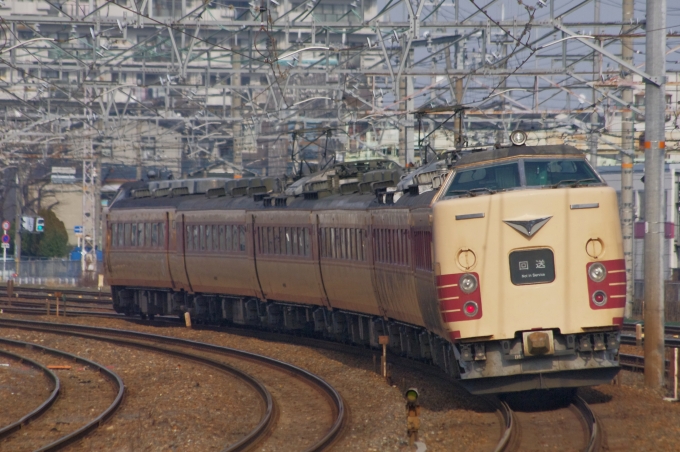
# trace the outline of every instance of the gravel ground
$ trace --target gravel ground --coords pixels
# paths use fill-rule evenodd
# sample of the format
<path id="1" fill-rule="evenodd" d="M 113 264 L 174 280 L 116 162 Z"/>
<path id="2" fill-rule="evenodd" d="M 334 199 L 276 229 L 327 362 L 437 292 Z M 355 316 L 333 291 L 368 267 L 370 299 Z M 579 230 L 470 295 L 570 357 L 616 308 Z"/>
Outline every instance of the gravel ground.
<path id="1" fill-rule="evenodd" d="M 621 371 L 619 385 L 602 385 L 591 388 L 582 388 L 578 392 L 589 404 L 600 420 L 606 432 L 608 451 L 632 451 L 677 452 L 680 448 L 680 404 L 663 401 L 666 392 L 655 391 L 645 387 L 643 373 Z M 621 346 L 622 353 L 642 355 L 642 350 L 631 346 Z"/>
<path id="2" fill-rule="evenodd" d="M 0 402 L 0 428 L 18 420 L 32 411 L 47 399 L 54 388 L 50 379 L 39 370 L 4 356 L 0 356 Z M 0 348 L 24 356 L 21 351 L 7 349 L 0 343 Z"/>
<path id="3" fill-rule="evenodd" d="M 46 413 L 0 443 L 0 449 L 10 451 L 31 451 L 48 444 L 81 427 L 95 417 L 109 405 L 115 395 L 112 385 L 94 369 L 83 366 L 68 359 L 45 353 L 40 350 L 2 344 L 3 349 L 21 354 L 45 365 L 71 366 L 71 370 L 55 370 L 61 384 L 61 392 L 56 402 Z M 10 335 L 4 336 L 12 339 L 40 343 L 40 345 L 51 345 L 48 338 L 35 336 Z M 12 399 L 14 405 L 23 407 L 23 411 L 28 412 L 35 404 L 34 398 L 25 398 L 18 395 Z"/>
<path id="4" fill-rule="evenodd" d="M 122 406 L 110 421 L 104 426 L 70 449 L 86 451 L 103 450 L 127 451 L 146 450 L 198 450 L 202 451 L 221 450 L 224 446 L 240 439 L 258 423 L 262 414 L 263 404 L 252 407 L 255 390 L 236 378 L 209 367 L 171 356 L 115 345 L 100 341 L 4 328 L 0 328 L 0 335 L 17 340 L 34 341 L 87 358 L 104 365 L 118 374 L 126 384 L 126 396 Z M 75 365 L 71 371 L 58 371 L 67 397 L 62 396 L 53 408 L 31 427 L 42 432 L 49 429 L 48 424 L 53 423 L 57 431 L 53 440 L 84 424 L 107 408 L 116 396 L 111 385 L 95 373 L 96 380 L 80 377 L 81 366 Z M 87 406 L 94 396 L 72 399 L 73 395 L 83 395 L 83 380 L 108 387 L 105 398 L 98 397 L 101 401 L 96 408 Z M 62 409 L 60 402 L 73 410 L 77 409 L 88 414 L 76 417 Z M 0 450 L 20 450 L 2 443 Z M 67 422 L 68 429 L 59 427 Z"/>
<path id="5" fill-rule="evenodd" d="M 208 342 L 261 354 L 294 364 L 322 377 L 340 392 L 350 412 L 350 419 L 344 434 L 334 449 L 340 451 L 409 451 L 406 436 L 406 421 L 403 392 L 407 387 L 417 387 L 421 395 L 421 438 L 427 445 L 428 451 L 492 451 L 501 433 L 499 420 L 495 412 L 481 399 L 470 395 L 451 382 L 411 369 L 395 367 L 392 373 L 394 385 L 389 387 L 376 373 L 373 360 L 358 355 L 306 347 L 283 342 L 275 342 L 223 332 L 193 330 L 161 324 L 149 326 L 116 319 L 41 317 L 42 320 L 65 322 L 135 330 Z M 126 431 L 116 427 L 120 414 L 92 438 L 108 438 L 115 433 L 117 444 L 123 445 L 126 438 L 134 438 L 135 450 L 174 450 L 160 442 L 154 442 L 151 434 L 137 434 L 134 429 Z M 301 411 L 281 422 L 318 424 L 316 412 Z M 126 410 L 127 415 L 151 423 L 158 411 L 151 412 L 145 407 Z M 184 424 L 202 433 L 207 427 L 205 421 L 188 419 Z M 185 442 L 178 450 L 206 450 Z M 183 409 L 186 403 L 176 399 L 176 409 Z M 300 449 L 282 444 L 282 451 Z M 90 450 L 86 439 L 81 450 Z M 23 318 L 18 315 L 6 315 L 7 318 Z M 115 431 L 105 431 L 113 425 Z M 163 400 L 166 396 L 159 396 L 157 400 Z M 288 391 L 285 386 L 280 391 Z M 126 374 L 121 375 L 127 381 Z"/>

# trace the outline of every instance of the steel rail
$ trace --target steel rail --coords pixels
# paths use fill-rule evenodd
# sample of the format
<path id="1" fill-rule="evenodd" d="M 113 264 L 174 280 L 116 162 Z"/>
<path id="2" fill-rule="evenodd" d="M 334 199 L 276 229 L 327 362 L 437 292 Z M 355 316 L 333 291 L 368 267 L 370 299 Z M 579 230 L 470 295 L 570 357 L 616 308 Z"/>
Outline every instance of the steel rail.
<path id="1" fill-rule="evenodd" d="M 64 351 L 54 349 L 33 343 L 18 341 L 4 338 L 0 338 L 0 342 L 17 346 L 29 347 L 41 350 L 47 353 L 74 361 L 96 369 L 117 386 L 117 394 L 113 402 L 101 413 L 96 418 L 80 428 L 62 437 L 51 443 L 36 450 L 36 452 L 43 452 L 59 450 L 82 438 L 97 428 L 113 415 L 122 403 L 125 391 L 125 387 L 121 378 L 114 372 L 95 362 Z"/>
<path id="2" fill-rule="evenodd" d="M 148 344 L 117 338 L 88 334 L 80 332 L 69 332 L 41 326 L 36 328 L 28 327 L 31 331 L 37 331 L 83 337 L 87 339 L 99 340 L 113 343 L 117 345 L 131 346 L 145 350 L 151 350 L 158 353 L 163 353 L 204 364 L 235 376 L 249 385 L 260 395 L 265 406 L 264 413 L 256 427 L 238 441 L 225 447 L 222 452 L 242 451 L 251 447 L 271 429 L 275 418 L 275 406 L 271 394 L 262 383 L 243 371 L 223 363 L 200 356 Z"/>
<path id="3" fill-rule="evenodd" d="M 61 383 L 57 375 L 45 366 L 29 358 L 4 350 L 0 350 L 0 355 L 16 360 L 22 363 L 27 363 L 31 366 L 39 370 L 50 379 L 54 387 L 50 395 L 36 408 L 16 421 L 0 428 L 0 439 L 5 438 L 23 427 L 39 417 L 52 406 L 57 399 L 61 391 Z"/>
<path id="4" fill-rule="evenodd" d="M 324 436 L 306 450 L 306 452 L 313 452 L 325 450 L 337 440 L 347 421 L 347 414 L 342 397 L 332 386 L 320 377 L 294 365 L 265 356 L 241 350 L 191 340 L 134 331 L 95 327 L 90 326 L 19 320 L 0 319 L 0 325 L 33 330 L 47 330 L 52 333 L 84 336 L 99 340 L 129 342 L 130 345 L 139 343 L 122 339 L 102 336 L 102 334 L 118 335 L 165 343 L 172 345 L 185 346 L 200 350 L 207 351 L 247 360 L 277 368 L 293 374 L 321 390 L 332 401 L 335 417 L 331 427 Z M 229 447 L 228 451 L 244 450 L 252 445 L 252 441 L 233 449 Z M 82 331 L 97 333 L 97 335 L 90 335 Z M 157 348 L 164 350 L 169 350 L 161 347 Z M 150 347 L 146 343 L 143 347 Z"/>
<path id="5" fill-rule="evenodd" d="M 623 354 L 619 354 L 621 368 L 631 371 L 640 371 L 644 370 L 644 356 L 628 354 Z M 671 363 L 669 360 L 665 360 L 666 370 L 670 369 Z"/>
<path id="6" fill-rule="evenodd" d="M 621 344 L 632 345 L 637 345 L 636 337 L 633 335 L 621 334 Z M 666 337 L 664 342 L 666 347 L 680 347 L 680 338 L 670 338 Z M 668 330 L 666 330 L 666 334 L 668 334 Z M 642 341 L 644 344 L 644 337 Z"/>
<path id="7" fill-rule="evenodd" d="M 44 286 L 16 285 L 13 288 L 14 292 L 22 291 L 29 292 L 53 292 L 58 291 L 63 293 L 61 294 L 72 295 L 78 295 L 95 297 L 99 296 L 111 298 L 111 293 L 108 291 L 101 291 L 94 289 L 65 288 Z M 0 293 L 6 293 L 7 288 L 7 284 L 0 284 Z"/>
<path id="8" fill-rule="evenodd" d="M 572 405 L 576 408 L 583 418 L 588 429 L 589 435 L 586 448 L 583 450 L 586 452 L 592 452 L 601 450 L 603 440 L 602 429 L 595 414 L 586 402 L 579 396 L 575 396 L 573 400 Z"/>
<path id="9" fill-rule="evenodd" d="M 494 397 L 492 398 L 486 398 L 490 403 L 495 406 L 503 419 L 504 426 L 503 433 L 494 450 L 494 452 L 503 452 L 511 450 L 516 446 L 514 444 L 518 436 L 518 424 L 515 420 L 514 414 L 512 410 L 506 402 Z"/>
<path id="10" fill-rule="evenodd" d="M 53 301 L 50 304 L 49 314 L 48 314 L 45 306 L 45 302 L 21 302 L 10 305 L 0 304 L 0 311 L 7 313 L 25 314 L 30 315 L 56 315 L 56 305 Z M 109 317 L 132 320 L 123 314 L 116 313 L 112 310 L 108 310 L 98 307 L 94 307 L 89 310 L 81 310 L 88 308 L 81 306 L 77 307 L 69 306 L 64 311 L 63 304 L 60 304 L 60 316 L 70 317 L 81 316 Z"/>
<path id="11" fill-rule="evenodd" d="M 679 335 L 680 333 L 680 326 L 672 325 L 666 325 L 665 328 L 665 334 L 670 335 Z M 623 330 L 626 331 L 635 331 L 635 325 L 640 324 L 644 326 L 644 322 L 636 322 L 634 323 L 624 323 Z"/>

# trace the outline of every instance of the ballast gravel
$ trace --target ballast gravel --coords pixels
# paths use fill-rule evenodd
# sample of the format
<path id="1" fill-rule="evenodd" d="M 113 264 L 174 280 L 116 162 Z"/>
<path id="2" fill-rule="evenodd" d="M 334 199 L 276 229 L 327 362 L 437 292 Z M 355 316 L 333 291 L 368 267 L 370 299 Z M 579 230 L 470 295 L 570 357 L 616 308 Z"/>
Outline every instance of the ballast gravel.
<path id="1" fill-rule="evenodd" d="M 420 440 L 426 444 L 428 451 L 492 451 L 501 435 L 500 420 L 496 412 L 484 399 L 471 395 L 450 381 L 414 369 L 394 366 L 392 370 L 392 385 L 388 385 L 376 372 L 381 358 L 376 350 L 376 360 L 364 356 L 286 343 L 285 337 L 280 341 L 264 340 L 232 333 L 201 330 L 161 324 L 144 325 L 120 319 L 34 317 L 28 319 L 132 330 L 183 338 L 235 348 L 272 357 L 301 367 L 325 379 L 341 394 L 349 411 L 349 421 L 343 435 L 333 448 L 338 451 L 407 451 L 416 449 L 408 446 L 406 431 L 406 415 L 403 394 L 408 387 L 417 387 L 420 393 L 421 417 Z M 211 411 L 204 408 L 202 413 L 196 408 L 206 406 L 192 398 L 188 388 L 178 393 L 159 392 L 160 383 L 167 375 L 155 374 L 152 365 L 166 358 L 154 356 L 146 373 L 147 384 L 144 390 L 155 392 L 155 403 L 164 403 L 165 409 L 156 409 L 150 404 L 122 411 L 81 444 L 77 450 L 101 450 L 97 446 L 115 440 L 115 451 L 163 451 L 168 450 L 197 451 L 208 450 L 197 443 L 205 436 L 212 436 L 217 429 L 212 426 L 215 419 L 227 416 L 229 410 Z M 170 424 L 165 423 L 163 428 L 149 429 L 159 423 L 158 418 L 169 413 L 176 414 L 178 423 L 192 440 L 179 441 Z M 313 424 L 318 420 L 315 412 L 299 412 L 293 422 Z M 290 448 L 281 450 L 297 451 L 295 436 L 291 431 Z M 188 381 L 202 384 L 206 376 L 193 375 Z M 1 335 L 18 331 L 0 327 Z M 117 361 L 119 366 L 125 362 L 120 350 Z M 3 315 L 7 318 L 28 318 L 17 315 Z M 105 355 L 97 353 L 100 362 L 105 360 Z M 127 428 L 117 426 L 124 420 Z M 131 378 L 122 373 L 123 380 Z"/>
<path id="2" fill-rule="evenodd" d="M 187 450 L 214 451 L 222 450 L 226 443 L 236 442 L 256 425 L 263 410 L 263 403 L 253 404 L 254 390 L 233 377 L 218 370 L 180 358 L 96 340 L 0 327 L 0 336 L 28 342 L 34 342 L 81 356 L 103 365 L 120 376 L 126 387 L 124 403 L 109 421 L 85 439 L 68 448 L 75 451 L 133 451 L 144 450 L 183 451 Z M 0 450 L 17 450 L 15 443 L 27 445 L 25 450 L 33 450 L 69 433 L 97 416 L 112 403 L 116 395 L 111 384 L 106 383 L 101 375 L 95 382 L 88 378 L 83 386 L 82 365 L 75 364 L 70 370 L 57 371 L 65 391 L 53 408 L 25 430 L 32 433 L 30 445 L 23 430 L 0 443 Z M 85 388 L 93 393 L 85 400 L 77 397 Z M 89 403 L 96 397 L 98 404 L 83 411 L 82 405 Z M 54 362 L 52 358 L 31 357 L 43 363 Z M 39 423 L 51 422 L 45 427 Z M 49 437 L 41 432 L 49 431 Z"/>

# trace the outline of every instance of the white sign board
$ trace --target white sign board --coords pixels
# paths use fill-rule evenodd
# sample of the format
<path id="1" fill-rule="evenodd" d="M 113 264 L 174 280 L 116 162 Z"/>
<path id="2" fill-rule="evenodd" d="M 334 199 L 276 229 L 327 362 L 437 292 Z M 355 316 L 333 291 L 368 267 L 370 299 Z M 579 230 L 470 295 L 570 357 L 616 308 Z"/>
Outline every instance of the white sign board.
<path id="1" fill-rule="evenodd" d="M 75 183 L 76 179 L 76 168 L 72 167 L 61 167 L 53 166 L 51 173 L 51 182 L 54 184 L 60 184 Z"/>

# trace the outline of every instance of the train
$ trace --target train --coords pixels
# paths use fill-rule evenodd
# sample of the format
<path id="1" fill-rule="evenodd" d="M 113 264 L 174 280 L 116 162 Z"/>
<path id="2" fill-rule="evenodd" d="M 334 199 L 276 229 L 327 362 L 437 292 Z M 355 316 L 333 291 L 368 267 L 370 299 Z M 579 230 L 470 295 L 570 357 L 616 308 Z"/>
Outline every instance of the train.
<path id="1" fill-rule="evenodd" d="M 366 347 L 377 347 L 386 340 L 392 353 L 435 364 L 475 395 L 595 385 L 610 382 L 619 370 L 618 354 L 625 301 L 625 273 L 617 196 L 578 149 L 568 145 L 529 146 L 516 133 L 510 146 L 450 153 L 408 172 L 391 160 L 340 162 L 294 181 L 276 177 L 218 178 L 138 181 L 122 185 L 106 214 L 105 269 L 116 312 L 152 319 L 161 315 L 189 315 L 198 322 L 227 323 L 313 335 Z"/>

